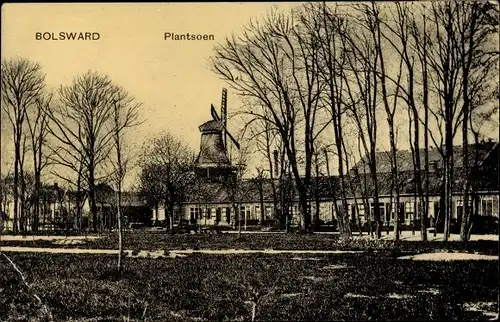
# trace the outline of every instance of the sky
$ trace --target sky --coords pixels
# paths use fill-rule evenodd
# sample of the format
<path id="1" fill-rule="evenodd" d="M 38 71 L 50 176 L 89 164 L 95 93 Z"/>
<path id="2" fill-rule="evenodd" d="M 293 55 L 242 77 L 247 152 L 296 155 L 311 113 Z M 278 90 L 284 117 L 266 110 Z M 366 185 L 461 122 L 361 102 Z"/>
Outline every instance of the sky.
<path id="1" fill-rule="evenodd" d="M 202 3 L 90 4 L 2 4 L 1 35 L 2 58 L 26 57 L 41 64 L 45 73 L 47 88 L 56 88 L 62 85 L 69 85 L 75 76 L 80 75 L 91 69 L 107 75 L 116 83 L 122 86 L 141 103 L 140 118 L 145 122 L 133 131 L 132 142 L 140 146 L 144 140 L 163 131 L 174 133 L 188 143 L 196 152 L 199 148 L 200 140 L 199 125 L 211 119 L 210 104 L 220 107 L 222 89 L 225 85 L 209 68 L 208 60 L 215 45 L 233 32 L 237 32 L 253 18 L 258 18 L 272 7 L 273 3 Z M 59 34 L 59 32 L 99 32 L 100 40 L 36 40 L 36 34 L 45 32 Z M 213 35 L 214 40 L 176 41 L 163 39 L 166 32 L 181 34 L 188 33 Z M 11 143 L 6 134 L 2 140 L 2 159 L 7 162 L 10 157 Z M 228 96 L 228 110 L 233 113 L 238 99 L 230 90 Z M 290 8 L 298 3 L 280 3 L 279 7 L 285 9 Z M 2 119 L 2 132 L 7 134 L 8 126 Z"/>
<path id="2" fill-rule="evenodd" d="M 141 103 L 140 118 L 145 122 L 134 130 L 130 139 L 135 146 L 140 146 L 147 139 L 163 131 L 173 133 L 188 143 L 195 151 L 199 150 L 200 138 L 199 125 L 211 119 L 210 104 L 220 105 L 222 87 L 230 88 L 212 72 L 208 61 L 216 44 L 233 33 L 238 33 L 252 19 L 257 19 L 274 6 L 287 11 L 299 3 L 285 3 L 255 2 L 251 3 L 125 3 L 43 4 L 23 3 L 2 5 L 1 34 L 1 44 L 2 58 L 26 57 L 41 64 L 46 75 L 47 88 L 53 88 L 70 84 L 74 77 L 91 70 L 107 75 L 116 83 L 122 86 Z M 45 32 L 57 35 L 61 32 L 97 32 L 100 36 L 98 40 L 36 40 L 36 34 Z M 2 115 L 2 126 L 1 153 L 3 169 L 12 164 L 12 153 L 8 124 Z M 164 40 L 164 34 L 168 32 L 174 34 L 188 33 L 213 35 L 214 40 L 182 41 Z M 236 111 L 241 104 L 239 98 L 229 89 L 228 96 L 228 113 Z M 229 128 L 232 133 L 237 133 L 240 127 L 230 120 Z M 133 174 L 127 181 L 131 185 L 136 178 Z M 498 133 L 493 133 L 494 138 L 498 138 Z M 382 133 L 386 127 L 380 126 Z"/>

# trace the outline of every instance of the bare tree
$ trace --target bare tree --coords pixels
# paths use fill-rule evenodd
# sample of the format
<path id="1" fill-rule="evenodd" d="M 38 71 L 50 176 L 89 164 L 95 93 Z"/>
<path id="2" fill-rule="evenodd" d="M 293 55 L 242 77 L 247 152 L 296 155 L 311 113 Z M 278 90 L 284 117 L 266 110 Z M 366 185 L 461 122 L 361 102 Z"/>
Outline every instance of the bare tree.
<path id="1" fill-rule="evenodd" d="M 258 168 L 257 169 L 257 173 L 251 180 L 258 192 L 259 196 L 260 213 L 259 216 L 259 224 L 262 225 L 264 224 L 265 216 L 264 197 L 266 182 L 267 180 L 265 175 L 264 174 L 264 169 Z"/>
<path id="2" fill-rule="evenodd" d="M 113 136 L 114 132 L 112 127 L 106 126 L 112 121 L 115 96 L 118 90 L 109 77 L 95 72 L 89 71 L 73 79 L 72 85 L 61 86 L 58 91 L 60 103 L 47 110 L 47 114 L 51 121 L 48 130 L 55 140 L 57 145 L 51 149 L 54 155 L 54 162 L 70 170 L 76 175 L 81 174 L 88 192 L 93 229 L 97 230 L 98 215 L 97 211 L 95 189 L 96 183 L 103 178 L 98 176 L 103 173 L 103 166 L 112 148 Z M 71 183 L 74 179 L 57 175 L 62 179 Z"/>
<path id="3" fill-rule="evenodd" d="M 0 193 L 0 209 L 3 213 L 7 213 L 7 209 L 10 203 L 10 199 L 13 194 L 14 187 L 13 184 L 13 176 L 11 172 L 9 172 L 6 174 L 1 176 L 0 179 L 0 188 L 1 186 Z"/>
<path id="4" fill-rule="evenodd" d="M 241 95 L 251 98 L 260 103 L 262 109 L 247 112 L 254 117 L 262 119 L 272 124 L 279 134 L 284 146 L 298 192 L 301 217 L 301 231 L 309 230 L 311 218 L 307 214 L 307 203 L 310 185 L 314 142 L 319 132 L 316 122 L 320 89 L 317 60 L 318 47 L 316 42 L 296 25 L 301 19 L 299 10 L 292 17 L 276 12 L 270 13 L 261 23 L 251 23 L 239 37 L 227 38 L 223 44 L 216 47 L 212 62 L 213 70 Z M 298 147 L 299 144 L 305 148 L 302 152 Z M 299 152 L 303 156 L 301 163 Z M 303 172 L 300 167 L 302 163 Z"/>
<path id="5" fill-rule="evenodd" d="M 19 224 L 18 220 L 19 212 L 19 197 L 20 177 L 23 171 L 21 164 L 23 152 L 24 128 L 27 111 L 34 105 L 41 94 L 45 86 L 45 76 L 42 72 L 42 67 L 38 63 L 32 62 L 24 58 L 19 59 L 2 59 L 1 66 L 1 79 L 2 85 L 1 90 L 2 108 L 2 112 L 7 115 L 13 130 L 14 160 L 14 189 L 13 193 L 14 205 L 14 225 L 13 230 L 16 234 L 19 229 Z"/>
<path id="6" fill-rule="evenodd" d="M 112 111 L 112 121 L 110 125 L 113 133 L 113 146 L 115 154 L 110 160 L 113 170 L 111 177 L 114 185 L 116 196 L 116 203 L 118 231 L 118 246 L 119 250 L 117 266 L 118 274 L 121 274 L 122 262 L 123 242 L 122 233 L 122 195 L 123 183 L 126 176 L 130 169 L 131 162 L 133 154 L 125 152 L 131 149 L 124 149 L 126 143 L 125 138 L 128 130 L 140 124 L 138 110 L 141 104 L 135 102 L 133 98 L 121 87 L 117 87 L 112 99 L 113 110 Z"/>
<path id="7" fill-rule="evenodd" d="M 244 177 L 248 170 L 247 166 L 249 154 L 249 147 L 244 145 L 238 152 L 234 159 L 235 161 L 235 166 L 231 173 L 227 176 L 226 176 L 222 182 L 222 186 L 226 193 L 233 209 L 235 215 L 235 219 L 238 225 L 238 239 L 241 235 L 241 223 L 242 219 L 241 206 L 245 197 L 248 193 L 252 186 L 256 187 L 254 182 L 248 182 L 251 184 L 246 184 Z"/>
<path id="8" fill-rule="evenodd" d="M 340 222 L 340 230 L 345 238 L 349 238 L 351 233 L 349 224 L 347 198 L 346 190 L 348 186 L 345 176 L 345 167 L 346 169 L 343 147 L 344 135 L 343 130 L 345 123 L 343 118 L 348 108 L 347 103 L 350 100 L 343 98 L 347 95 L 345 87 L 345 82 L 346 78 L 343 69 L 348 66 L 348 54 L 342 45 L 344 35 L 348 32 L 347 19 L 341 15 L 336 10 L 337 6 L 333 9 L 324 3 L 304 6 L 304 11 L 308 13 L 305 17 L 309 20 L 304 23 L 305 27 L 319 45 L 318 62 L 320 81 L 324 84 L 323 89 L 322 101 L 328 108 L 333 127 L 334 141 L 336 149 L 337 165 L 340 181 L 340 189 L 339 194 L 342 207 L 338 207 Z"/>
<path id="9" fill-rule="evenodd" d="M 255 152 L 256 152 L 262 155 L 268 167 L 270 183 L 272 191 L 274 209 L 278 213 L 280 204 L 279 200 L 278 185 L 280 174 L 282 170 L 281 166 L 280 157 L 278 151 L 282 151 L 282 143 L 276 129 L 272 127 L 272 124 L 264 119 L 254 119 L 254 122 L 247 122 L 245 127 L 250 128 L 250 136 L 247 140 L 249 144 L 255 147 Z M 261 171 L 265 171 L 263 168 Z"/>
<path id="10" fill-rule="evenodd" d="M 371 32 L 378 56 L 377 73 L 380 81 L 382 93 L 382 101 L 386 114 L 386 118 L 389 129 L 389 134 L 391 169 L 393 181 L 395 182 L 394 187 L 395 197 L 396 213 L 394 223 L 394 239 L 399 241 L 400 235 L 399 219 L 400 215 L 399 178 L 396 140 L 395 125 L 395 117 L 398 95 L 400 87 L 396 86 L 396 93 L 393 97 L 393 103 L 391 107 L 389 100 L 390 95 L 389 91 L 387 78 L 389 73 L 386 66 L 386 57 L 383 48 L 383 38 L 385 38 L 382 23 L 383 17 L 378 4 L 372 2 L 371 5 L 362 6 L 366 19 L 366 26 Z M 399 67 L 396 79 L 396 84 L 400 84 L 402 73 L 402 66 L 403 60 L 400 59 Z"/>
<path id="11" fill-rule="evenodd" d="M 46 156 L 43 149 L 47 142 L 48 128 L 48 119 L 46 111 L 50 108 L 52 97 L 52 93 L 44 94 L 36 98 L 35 104 L 36 108 L 28 113 L 26 120 L 28 125 L 30 138 L 33 161 L 33 167 L 35 183 L 34 196 L 35 200 L 39 200 L 41 185 L 41 177 L 42 171 L 49 163 L 50 156 Z M 38 229 L 39 220 L 40 214 L 40 206 L 38 201 L 35 201 L 32 220 L 32 229 L 36 232 Z"/>
<path id="12" fill-rule="evenodd" d="M 432 92 L 436 94 L 437 108 L 429 110 L 438 123 L 441 137 L 439 143 L 434 134 L 430 133 L 431 138 L 443 158 L 444 214 L 444 237 L 447 241 L 450 233 L 450 226 L 452 207 L 452 194 L 454 183 L 454 160 L 453 141 L 458 131 L 462 126 L 462 143 L 464 151 L 464 171 L 468 172 L 468 115 L 474 107 L 471 103 L 471 98 L 477 90 L 482 91 L 481 86 L 473 85 L 483 83 L 477 80 L 487 80 L 488 75 L 494 75 L 494 61 L 499 51 L 487 46 L 488 43 L 498 43 L 491 35 L 498 37 L 497 25 L 498 21 L 494 13 L 497 9 L 489 3 L 472 2 L 468 3 L 452 3 L 444 2 L 432 4 L 429 15 L 426 20 L 429 24 L 426 33 L 432 41 L 432 46 L 426 48 Z M 463 190 L 467 190 L 467 179 Z"/>
<path id="13" fill-rule="evenodd" d="M 496 84 L 492 81 L 498 74 L 498 9 L 492 4 L 487 2 L 483 3 L 474 2 L 457 4 L 458 14 L 456 21 L 456 27 L 458 42 L 458 55 L 460 59 L 461 69 L 462 105 L 461 109 L 462 119 L 462 175 L 464 179 L 462 201 L 463 206 L 460 235 L 462 241 L 467 241 L 469 224 L 470 212 L 469 202 L 470 178 L 469 134 L 470 130 L 469 119 L 471 114 L 490 101 L 495 100 Z"/>
<path id="14" fill-rule="evenodd" d="M 404 10 L 404 17 L 409 19 L 410 31 L 411 39 L 407 41 L 413 44 L 413 49 L 416 54 L 419 62 L 418 66 L 411 64 L 413 71 L 420 69 L 420 94 L 415 97 L 414 93 L 418 91 L 415 87 L 418 82 L 415 75 L 412 87 L 414 91 L 408 89 L 407 102 L 413 112 L 414 132 L 414 141 L 413 148 L 416 154 L 414 154 L 414 164 L 416 186 L 417 190 L 420 190 L 421 216 L 421 240 L 427 241 L 427 226 L 430 203 L 429 198 L 430 191 L 429 178 L 430 169 L 429 164 L 429 113 L 431 108 L 429 103 L 430 99 L 430 84 L 428 49 L 431 46 L 430 35 L 427 29 L 427 9 L 425 4 L 421 4 L 419 13 L 412 12 L 408 18 L 406 8 Z M 423 124 L 424 146 L 424 165 L 423 169 L 424 177 L 423 187 L 422 185 L 421 166 L 420 160 L 418 123 Z M 417 96 L 421 96 L 421 103 L 424 113 L 423 121 L 419 114 L 416 106 Z M 417 21 L 417 17 L 421 18 L 421 22 Z M 404 25 L 400 24 L 401 28 Z"/>
<path id="15" fill-rule="evenodd" d="M 402 82 L 400 78 L 396 80 L 389 78 L 399 90 L 399 96 L 406 103 L 409 119 L 409 128 L 408 135 L 413 162 L 414 202 L 414 215 L 422 213 L 423 194 L 421 174 L 420 143 L 420 120 L 419 113 L 415 98 L 416 77 L 415 64 L 415 53 L 418 49 L 414 51 L 415 47 L 412 41 L 415 37 L 411 37 L 412 33 L 412 28 L 415 24 L 410 13 L 410 4 L 403 4 L 397 3 L 396 7 L 388 21 L 382 21 L 382 25 L 389 31 L 381 33 L 384 38 L 391 46 L 401 60 L 402 66 L 407 74 L 406 82 Z M 426 231 L 426 216 L 422 215 L 424 219 L 422 220 L 421 233 L 423 240 L 427 240 Z M 414 221 L 412 217 L 412 227 L 414 227 Z"/>
<path id="16" fill-rule="evenodd" d="M 195 160 L 195 153 L 181 140 L 169 133 L 162 133 L 162 134 L 146 142 L 143 147 L 143 152 L 140 159 L 141 175 L 141 189 L 145 195 L 151 192 L 160 199 L 155 202 L 163 202 L 168 215 L 171 230 L 173 229 L 174 211 L 174 207 L 183 196 L 183 192 L 185 192 L 193 179 L 192 173 Z"/>
<path id="17" fill-rule="evenodd" d="M 437 109 L 431 111 L 435 118 L 439 118 L 444 127 L 442 138 L 444 138 L 444 145 L 438 144 L 431 134 L 431 137 L 442 155 L 443 160 L 444 212 L 444 239 L 448 241 L 452 208 L 453 172 L 453 140 L 460 124 L 458 98 L 460 94 L 459 82 L 460 70 L 460 62 L 456 58 L 456 54 L 458 49 L 455 40 L 456 33 L 453 22 L 457 14 L 455 3 L 441 2 L 443 3 L 433 3 L 428 20 L 431 26 L 429 28 L 435 31 L 433 38 L 435 45 L 429 49 L 429 64 L 435 77 L 433 84 L 437 93 L 439 105 Z"/>
<path id="18" fill-rule="evenodd" d="M 349 102 L 347 113 L 348 119 L 352 120 L 358 133 L 358 146 L 363 166 L 362 171 L 365 189 L 367 169 L 370 175 L 373 188 L 373 217 L 376 223 L 375 232 L 377 238 L 381 238 L 381 222 L 379 202 L 379 185 L 377 173 L 377 160 L 376 156 L 377 140 L 377 115 L 379 99 L 379 78 L 377 74 L 377 68 L 379 52 L 369 31 L 361 26 L 366 22 L 361 15 L 350 15 L 349 18 L 354 20 L 348 31 L 343 35 L 342 41 L 348 64 L 344 70 L 345 84 Z"/>

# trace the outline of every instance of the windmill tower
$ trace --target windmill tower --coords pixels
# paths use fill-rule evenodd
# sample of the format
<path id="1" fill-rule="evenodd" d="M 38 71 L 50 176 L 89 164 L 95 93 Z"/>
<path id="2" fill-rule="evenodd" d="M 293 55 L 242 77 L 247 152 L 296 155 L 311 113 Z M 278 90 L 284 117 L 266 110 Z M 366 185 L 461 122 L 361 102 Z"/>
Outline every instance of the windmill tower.
<path id="1" fill-rule="evenodd" d="M 220 118 L 213 104 L 211 107 L 211 114 L 213 119 L 206 122 L 199 126 L 201 134 L 200 151 L 196 161 L 197 174 L 201 178 L 219 180 L 231 174 L 235 169 L 231 162 L 228 153 L 228 137 L 233 145 L 239 150 L 240 145 L 227 129 L 227 90 L 223 88 L 222 93 Z"/>

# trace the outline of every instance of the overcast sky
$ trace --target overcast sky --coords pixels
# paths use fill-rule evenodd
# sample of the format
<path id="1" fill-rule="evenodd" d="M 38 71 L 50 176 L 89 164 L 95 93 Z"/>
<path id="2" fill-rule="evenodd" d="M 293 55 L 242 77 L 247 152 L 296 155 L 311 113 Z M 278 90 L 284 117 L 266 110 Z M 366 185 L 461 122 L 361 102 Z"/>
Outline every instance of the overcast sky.
<path id="1" fill-rule="evenodd" d="M 79 75 L 91 69 L 110 76 L 113 81 L 121 85 L 142 104 L 140 114 L 145 123 L 133 133 L 137 144 L 161 131 L 167 131 L 177 134 L 198 151 L 200 136 L 198 126 L 211 119 L 210 104 L 220 105 L 221 91 L 224 84 L 209 68 L 208 60 L 215 45 L 233 32 L 237 32 L 252 18 L 259 17 L 272 7 L 271 3 L 242 3 L 108 4 L 3 4 L 2 9 L 1 41 L 2 58 L 21 56 L 38 62 L 43 66 L 48 87 L 70 84 L 74 76 Z M 101 38 L 96 41 L 36 40 L 35 36 L 37 32 L 98 32 Z M 178 41 L 164 40 L 164 32 L 181 34 L 188 33 L 214 35 L 214 41 Z M 9 158 L 11 142 L 5 136 L 2 140 L 2 164 Z M 238 99 L 229 91 L 228 96 L 228 112 L 234 111 Z M 284 3 L 279 6 L 285 9 L 297 5 Z"/>
<path id="2" fill-rule="evenodd" d="M 113 81 L 122 86 L 142 104 L 140 114 L 145 123 L 134 131 L 133 143 L 140 146 L 145 139 L 163 131 L 171 132 L 181 137 L 198 152 L 200 141 L 199 125 L 211 119 L 210 110 L 211 102 L 218 107 L 220 103 L 221 90 L 225 85 L 209 68 L 208 60 L 215 44 L 234 32 L 238 33 L 252 18 L 258 19 L 272 7 L 273 3 L 178 3 L 162 4 L 158 3 L 144 4 L 57 4 L 48 4 L 6 4 L 2 5 L 1 34 L 2 58 L 26 57 L 41 64 L 46 75 L 47 86 L 51 88 L 70 84 L 73 78 L 91 69 L 110 76 Z M 62 32 L 99 32 L 100 40 L 36 40 L 36 32 L 46 32 L 58 34 Z M 214 41 L 181 41 L 163 40 L 166 32 L 181 34 L 189 33 L 213 35 Z M 2 173 L 5 173 L 5 165 L 12 165 L 11 142 L 9 135 L 2 135 Z M 235 111 L 240 103 L 237 97 L 229 90 L 228 97 L 228 109 L 230 113 Z M 287 11 L 298 3 L 279 3 L 274 5 Z M 5 119 L 2 115 L 2 133 L 7 133 Z M 230 122 L 228 127 L 237 133 L 238 126 Z"/>

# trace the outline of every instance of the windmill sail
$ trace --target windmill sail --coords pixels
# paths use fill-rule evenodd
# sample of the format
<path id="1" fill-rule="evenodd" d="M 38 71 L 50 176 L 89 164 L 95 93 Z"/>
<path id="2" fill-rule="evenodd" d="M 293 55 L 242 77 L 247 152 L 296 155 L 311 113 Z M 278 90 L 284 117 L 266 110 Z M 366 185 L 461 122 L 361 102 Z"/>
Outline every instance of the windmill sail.
<path id="1" fill-rule="evenodd" d="M 227 136 L 229 137 L 239 151 L 240 148 L 240 145 L 232 135 L 227 131 L 226 132 Z"/>
<path id="2" fill-rule="evenodd" d="M 221 117 L 223 124 L 224 129 L 223 132 L 223 141 L 225 146 L 227 147 L 227 92 L 226 88 L 222 88 L 221 105 Z"/>
<path id="3" fill-rule="evenodd" d="M 228 106 L 224 107 L 227 101 L 224 89 L 223 90 L 223 97 L 222 101 L 223 107 L 221 107 L 221 113 L 223 117 L 221 118 L 218 114 L 213 104 L 211 104 L 211 112 L 212 118 L 216 121 L 222 121 L 223 129 L 223 141 L 225 146 L 227 146 L 227 142 L 226 135 L 230 139 L 238 150 L 240 149 L 240 145 L 227 129 L 227 107 Z"/>
<path id="4" fill-rule="evenodd" d="M 214 106 L 211 103 L 211 114 L 213 119 L 217 121 L 220 121 L 221 119 L 217 113 L 217 112 Z"/>

